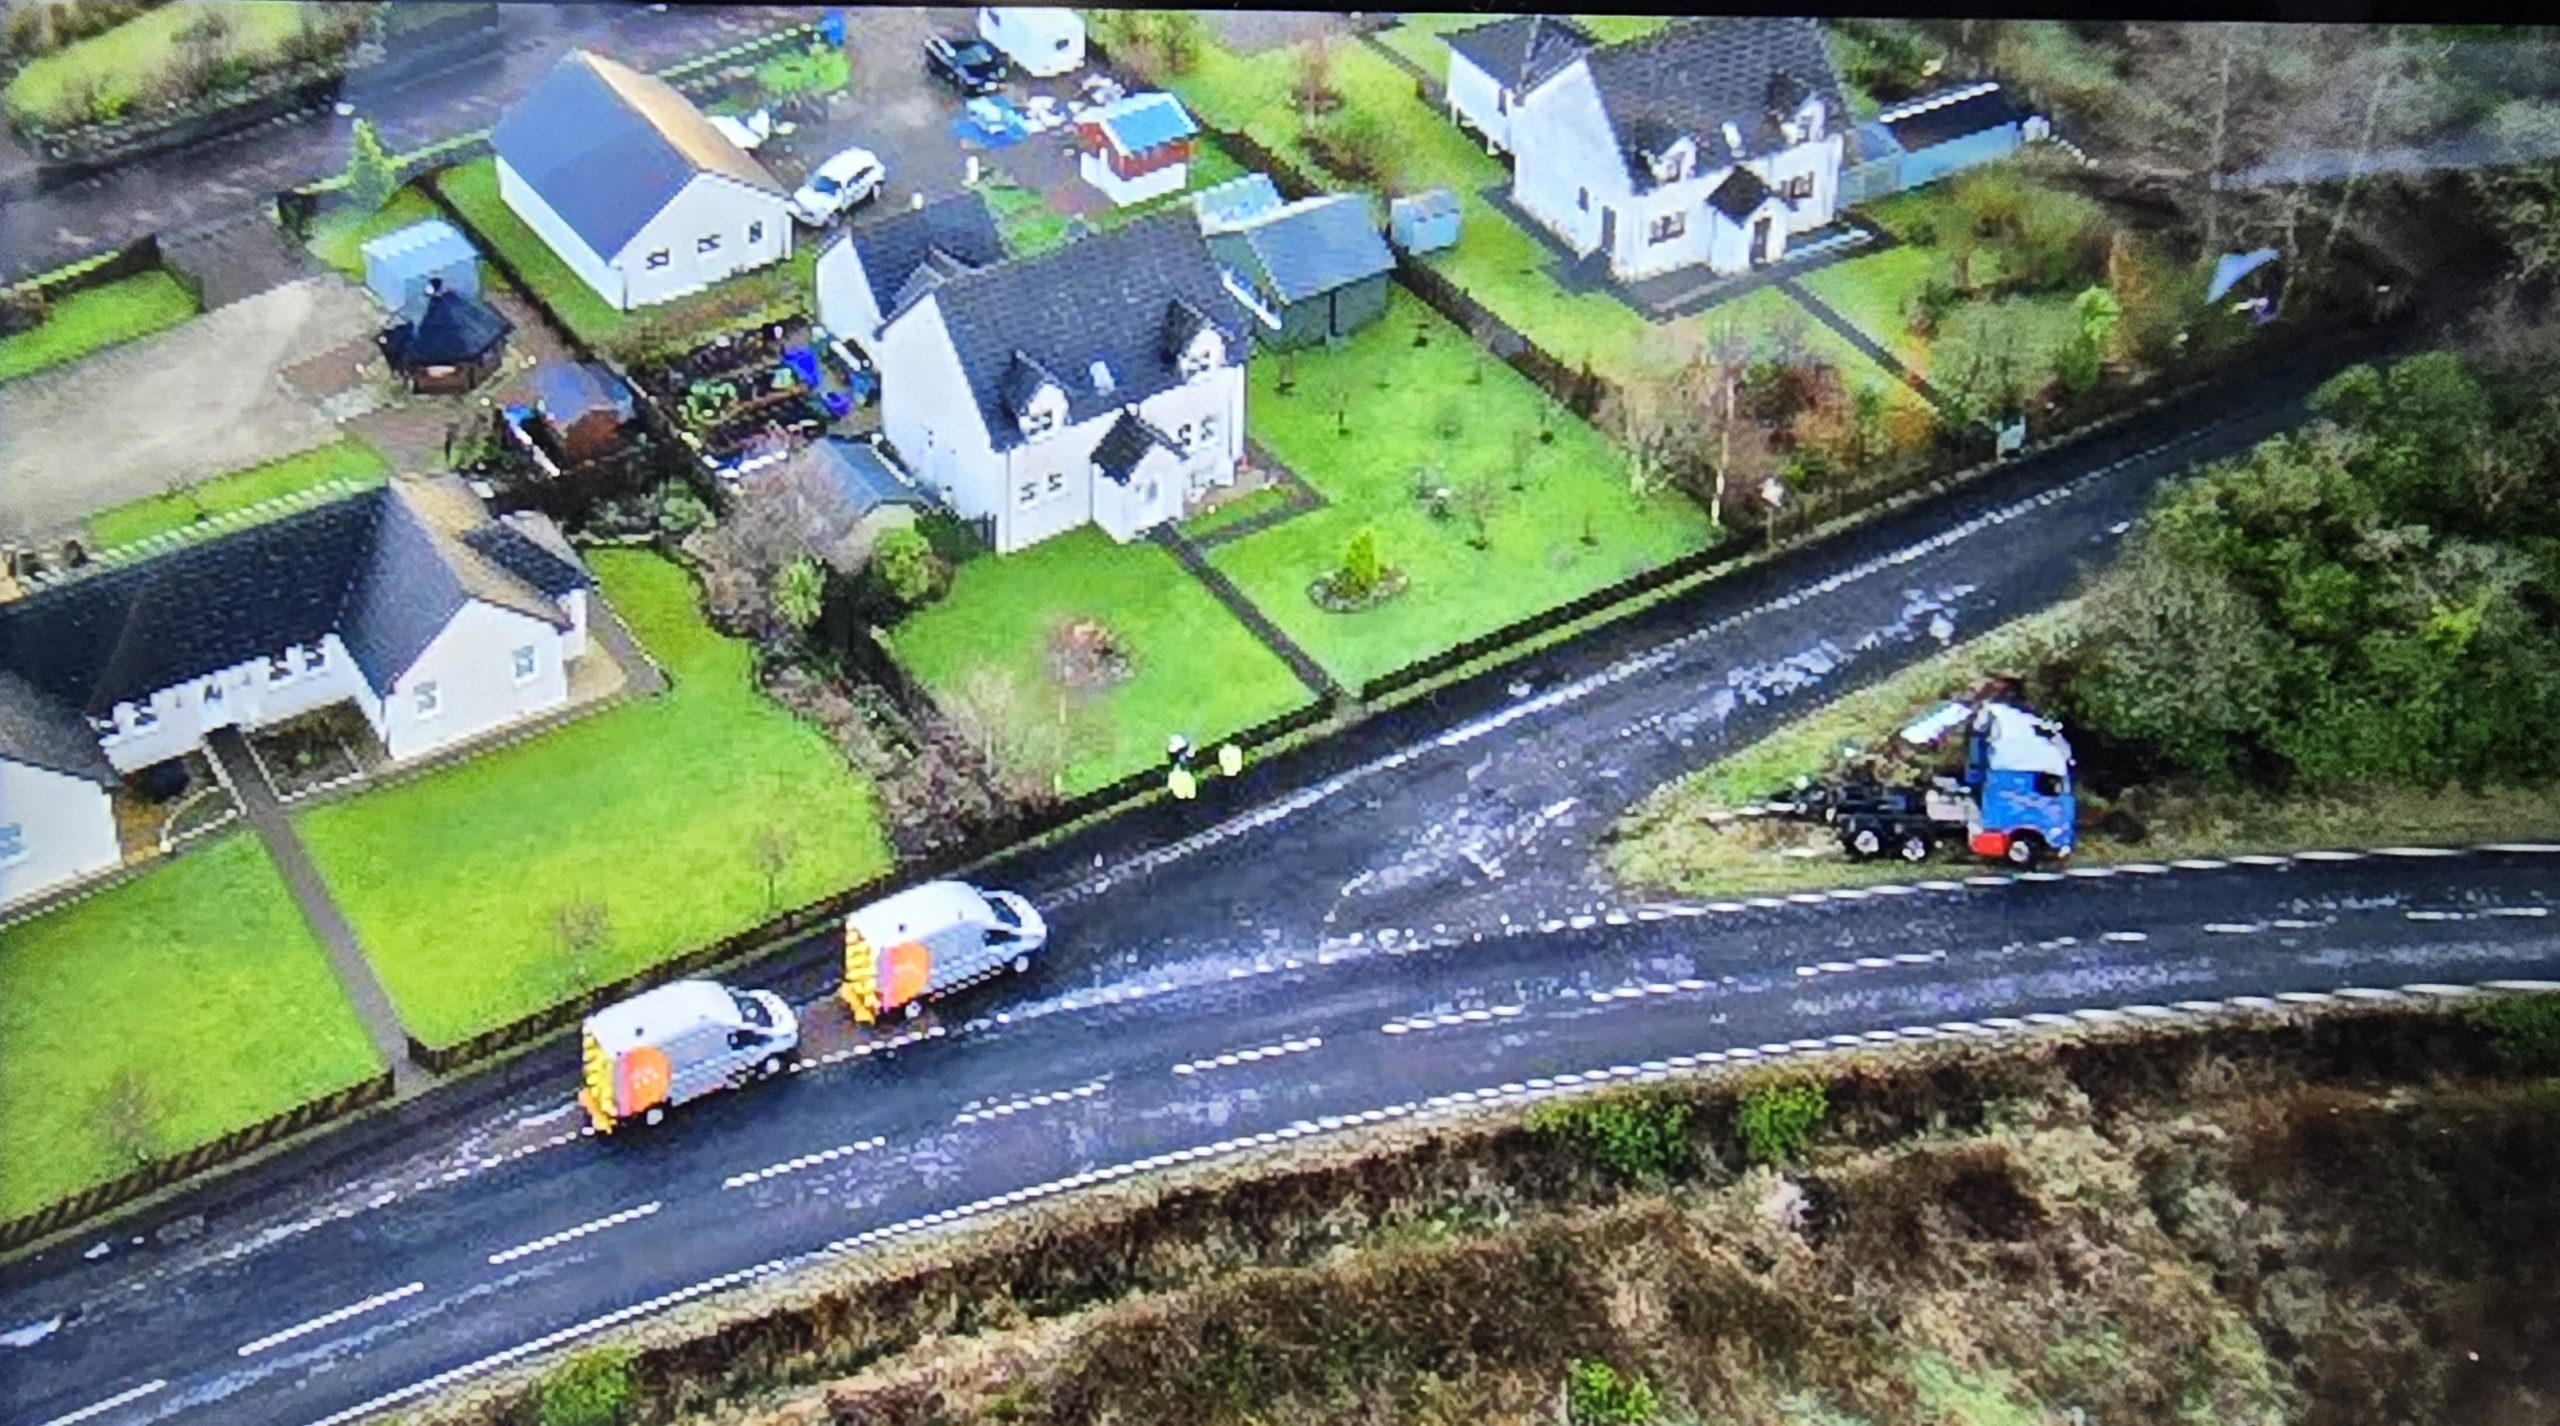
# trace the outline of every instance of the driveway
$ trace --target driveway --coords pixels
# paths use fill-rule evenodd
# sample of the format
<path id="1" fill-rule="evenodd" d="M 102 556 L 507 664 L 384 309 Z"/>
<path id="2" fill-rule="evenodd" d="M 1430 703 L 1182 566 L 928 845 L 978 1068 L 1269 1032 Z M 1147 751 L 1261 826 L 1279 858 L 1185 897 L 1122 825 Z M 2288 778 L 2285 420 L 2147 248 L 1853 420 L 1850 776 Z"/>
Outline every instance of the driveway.
<path id="1" fill-rule="evenodd" d="M 21 543 L 65 529 L 98 511 L 326 444 L 339 436 L 338 424 L 281 378 L 286 368 L 372 337 L 380 320 L 370 296 L 333 273 L 290 283 L 228 305 L 161 334 L 99 353 L 82 361 L 0 387 L 0 539 Z"/>

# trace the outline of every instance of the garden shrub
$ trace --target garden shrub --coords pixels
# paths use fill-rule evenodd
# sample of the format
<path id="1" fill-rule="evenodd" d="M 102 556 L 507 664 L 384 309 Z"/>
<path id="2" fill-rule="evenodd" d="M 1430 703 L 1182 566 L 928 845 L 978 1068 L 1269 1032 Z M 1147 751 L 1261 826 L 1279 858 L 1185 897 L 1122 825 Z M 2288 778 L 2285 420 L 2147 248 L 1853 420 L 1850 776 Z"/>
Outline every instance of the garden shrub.
<path id="1" fill-rule="evenodd" d="M 1684 1173 L 1694 1163 L 1694 1146 L 1689 1132 L 1693 1109 L 1687 1101 L 1663 1095 L 1621 1095 L 1583 1102 L 1561 1103 L 1539 1107 L 1527 1121 L 1533 1131 L 1570 1143 L 1620 1178 L 1641 1182 L 1662 1181 Z"/>
<path id="2" fill-rule="evenodd" d="M 1304 143 L 1320 165 L 1346 181 L 1361 184 L 1389 184 L 1396 173 L 1399 150 L 1397 135 L 1376 115 L 1364 109 L 1346 108 L 1319 120 L 1305 130 Z"/>
<path id="3" fill-rule="evenodd" d="M 1773 1165 L 1800 1159 L 1809 1146 L 1812 1132 L 1828 1114 L 1827 1087 L 1818 1081 L 1796 1081 L 1757 1088 L 1744 1096 L 1739 1105 L 1739 1128 L 1748 1157 L 1756 1163 Z"/>
<path id="4" fill-rule="evenodd" d="M 539 1426 L 620 1426 L 631 1418 L 639 1398 L 634 1373 L 635 1354 L 628 1349 L 608 1348 L 579 1353 L 554 1370 L 536 1390 L 536 1412 Z"/>
<path id="5" fill-rule="evenodd" d="M 926 535 L 912 527 L 885 531 L 873 548 L 872 563 L 886 587 L 901 604 L 918 608 L 943 594 L 945 569 Z"/>
<path id="6" fill-rule="evenodd" d="M 1651 1426 L 1660 1419 L 1660 1403 L 1652 1385 L 1640 1374 L 1622 1375 L 1604 1361 L 1577 1359 L 1570 1364 L 1567 1381 L 1568 1415 L 1572 1426 Z"/>
<path id="7" fill-rule="evenodd" d="M 2499 1064 L 2510 1073 L 2530 1075 L 2560 1075 L 2560 995 L 2538 994 L 2494 999 L 2469 1008 L 2468 1021 L 2490 1039 L 2492 1051 Z"/>

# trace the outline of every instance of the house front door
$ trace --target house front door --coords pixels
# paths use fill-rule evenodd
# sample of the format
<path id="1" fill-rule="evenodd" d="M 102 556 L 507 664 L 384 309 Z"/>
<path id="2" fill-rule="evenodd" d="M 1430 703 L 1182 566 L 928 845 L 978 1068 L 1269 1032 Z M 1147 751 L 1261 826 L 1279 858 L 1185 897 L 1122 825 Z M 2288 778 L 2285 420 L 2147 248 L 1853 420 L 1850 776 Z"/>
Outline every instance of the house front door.
<path id="1" fill-rule="evenodd" d="M 1774 223 L 1772 217 L 1764 215 L 1755 220 L 1752 227 L 1749 251 L 1753 266 L 1763 265 L 1773 260 L 1775 255 L 1773 251 Z"/>
<path id="2" fill-rule="evenodd" d="M 1617 232 L 1617 210 L 1613 207 L 1602 207 L 1598 247 L 1614 266 Z"/>

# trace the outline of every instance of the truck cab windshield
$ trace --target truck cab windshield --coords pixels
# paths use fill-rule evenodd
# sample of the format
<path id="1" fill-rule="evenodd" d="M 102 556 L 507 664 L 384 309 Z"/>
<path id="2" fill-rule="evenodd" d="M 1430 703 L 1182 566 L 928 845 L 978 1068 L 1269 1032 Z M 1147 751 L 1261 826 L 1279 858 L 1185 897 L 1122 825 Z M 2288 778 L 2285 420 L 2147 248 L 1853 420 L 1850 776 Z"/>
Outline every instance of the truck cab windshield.
<path id="1" fill-rule="evenodd" d="M 1019 914 L 1001 898 L 989 897 L 988 903 L 995 917 L 1004 925 L 1010 927 L 1018 927 L 1022 924 Z"/>
<path id="2" fill-rule="evenodd" d="M 771 1027 L 771 1018 L 768 1010 L 759 1000 L 747 994 L 733 990 L 730 995 L 746 1024 L 760 1027 Z"/>

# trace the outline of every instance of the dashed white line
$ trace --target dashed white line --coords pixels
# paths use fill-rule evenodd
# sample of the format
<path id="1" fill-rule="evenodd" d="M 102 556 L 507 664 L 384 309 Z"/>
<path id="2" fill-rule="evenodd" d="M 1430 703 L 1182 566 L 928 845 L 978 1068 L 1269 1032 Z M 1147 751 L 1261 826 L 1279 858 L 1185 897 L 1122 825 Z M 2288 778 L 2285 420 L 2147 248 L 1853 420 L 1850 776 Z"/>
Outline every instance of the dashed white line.
<path id="1" fill-rule="evenodd" d="M 165 1389 L 169 1383 L 163 1379 L 156 1379 L 88 1406 L 51 1419 L 41 1426 L 75 1426 L 117 1408 L 142 1399 Z"/>
<path id="2" fill-rule="evenodd" d="M 763 1169 L 731 1176 L 723 1181 L 723 1190 L 733 1189 L 780 1177 L 881 1147 L 886 1138 L 876 1136 L 870 1139 L 842 1145 L 772 1165 Z"/>
<path id="3" fill-rule="evenodd" d="M 1253 1061 L 1289 1054 L 1305 1053 L 1320 1047 L 1323 1042 L 1320 1037 L 1310 1036 L 1303 1039 L 1295 1039 L 1247 1051 L 1231 1052 L 1205 1057 L 1174 1066 L 1173 1073 L 1180 1075 L 1193 1075 L 1213 1068 L 1231 1067 L 1250 1062 L 1246 1057 L 1250 1055 Z"/>
<path id="4" fill-rule="evenodd" d="M 2479 850 L 2504 853 L 2549 854 L 2560 853 L 2560 844 L 2529 842 L 2508 842 L 2482 845 Z"/>
<path id="5" fill-rule="evenodd" d="M 2329 862 L 2350 862 L 2363 859 L 2364 853 L 2355 851 L 2334 849 L 2318 849 L 2298 852 L 2294 854 L 2298 860 Z"/>
<path id="6" fill-rule="evenodd" d="M 1070 1089 L 1018 1095 L 995 1104 L 966 1108 L 956 1115 L 953 1122 L 959 1126 L 1007 1116 L 1030 1109 L 1092 1097 L 1106 1089 L 1106 1079 L 1097 1079 Z"/>
<path id="7" fill-rule="evenodd" d="M 2101 939 L 2117 943 L 2140 943 L 2148 940 L 2147 934 L 2142 932 L 2117 930 L 2103 933 Z"/>
<path id="8" fill-rule="evenodd" d="M 2463 855 L 2463 849 L 2438 847 L 2395 846 L 2372 849 L 2375 855 L 2403 858 L 2439 858 Z"/>
<path id="9" fill-rule="evenodd" d="M 487 1264 L 495 1266 L 532 1255 L 580 1238 L 653 1215 L 662 1209 L 662 1202 L 653 1202 L 606 1216 L 488 1256 Z"/>
<path id="10" fill-rule="evenodd" d="M 2546 918 L 2550 913 L 2548 907 L 2538 906 L 2490 907 L 2485 914 L 2496 917 L 2531 919 Z"/>
<path id="11" fill-rule="evenodd" d="M 319 1331 L 425 1291 L 423 1281 L 414 1281 L 401 1288 L 379 1294 L 321 1316 L 249 1342 L 237 1348 L 237 1355 L 245 1358 L 280 1344 Z"/>
<path id="12" fill-rule="evenodd" d="M 2203 930 L 2209 933 L 2227 935 L 2252 934 L 2262 929 L 2259 925 L 2248 923 L 2215 922 L 2205 924 Z"/>

